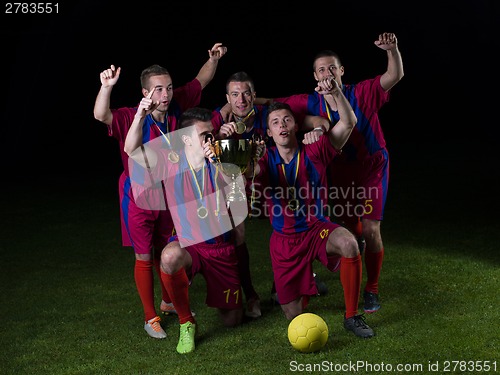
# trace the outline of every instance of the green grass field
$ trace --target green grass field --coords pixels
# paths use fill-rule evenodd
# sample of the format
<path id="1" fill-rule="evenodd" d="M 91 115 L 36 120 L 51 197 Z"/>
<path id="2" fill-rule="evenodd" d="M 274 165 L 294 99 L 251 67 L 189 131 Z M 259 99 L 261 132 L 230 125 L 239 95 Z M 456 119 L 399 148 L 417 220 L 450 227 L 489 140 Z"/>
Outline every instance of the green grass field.
<path id="1" fill-rule="evenodd" d="M 450 156 L 435 162 L 405 160 L 402 156 L 393 158 L 389 199 L 382 228 L 386 252 L 380 283 L 381 311 L 366 317 L 367 321 L 376 332 L 376 338 L 361 340 L 343 329 L 343 297 L 338 275 L 329 273 L 318 263 L 316 271 L 329 287 L 328 295 L 312 298 L 307 310 L 323 316 L 329 327 L 329 340 L 321 352 L 302 354 L 291 348 L 286 335 L 288 325 L 279 308 L 270 304 L 271 270 L 268 250 L 269 224 L 267 220 L 251 220 L 246 223 L 254 283 L 262 299 L 263 317 L 233 329 L 223 328 L 215 311 L 204 306 L 205 284 L 201 275 L 195 278 L 190 295 L 199 326 L 196 351 L 188 355 L 179 355 L 175 349 L 178 337 L 177 317 L 167 317 L 163 323 L 168 336 L 165 340 L 151 339 L 143 329 L 143 315 L 133 278 L 133 250 L 121 247 L 118 216 L 118 201 L 115 178 L 88 179 L 38 180 L 27 183 L 20 182 L 5 189 L 0 202 L 2 207 L 0 292 L 1 374 L 265 374 L 309 373 L 410 374 L 444 373 L 469 374 L 500 373 L 500 258 L 498 248 L 500 225 L 491 204 L 497 204 L 498 176 L 477 160 Z M 472 177 L 462 176 L 461 170 L 472 172 Z M 489 364 L 490 372 L 478 369 Z M 157 287 L 158 305 L 161 297 Z"/>

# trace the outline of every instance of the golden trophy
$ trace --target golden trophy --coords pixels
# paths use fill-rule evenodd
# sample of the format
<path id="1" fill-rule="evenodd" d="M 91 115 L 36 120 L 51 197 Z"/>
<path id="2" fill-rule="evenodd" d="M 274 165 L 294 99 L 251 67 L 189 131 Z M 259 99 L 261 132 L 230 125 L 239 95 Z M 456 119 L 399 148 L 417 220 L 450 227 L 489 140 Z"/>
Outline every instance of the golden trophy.
<path id="1" fill-rule="evenodd" d="M 237 180 L 238 176 L 246 172 L 251 160 L 255 158 L 256 150 L 256 145 L 255 141 L 246 139 L 226 139 L 212 142 L 214 152 L 216 156 L 216 161 L 220 166 L 223 173 L 231 178 L 231 183 L 230 190 L 226 198 L 228 203 L 236 201 L 245 201 L 246 199 L 245 189 Z"/>

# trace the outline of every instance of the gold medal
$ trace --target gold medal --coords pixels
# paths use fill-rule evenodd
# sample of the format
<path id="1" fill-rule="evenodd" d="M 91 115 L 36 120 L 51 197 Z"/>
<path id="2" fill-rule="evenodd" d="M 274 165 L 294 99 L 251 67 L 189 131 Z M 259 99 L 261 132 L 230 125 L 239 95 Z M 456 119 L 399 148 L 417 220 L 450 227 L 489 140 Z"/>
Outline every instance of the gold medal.
<path id="1" fill-rule="evenodd" d="M 197 210 L 197 214 L 200 219 L 205 219 L 208 215 L 208 211 L 202 204 Z"/>
<path id="2" fill-rule="evenodd" d="M 239 121 L 235 123 L 236 129 L 236 133 L 239 134 L 243 134 L 245 132 L 246 128 L 246 126 L 244 122 Z"/>
<path id="3" fill-rule="evenodd" d="M 170 151 L 168 155 L 168 159 L 173 163 L 177 163 L 179 160 L 179 156 L 176 152 L 172 151 Z"/>
<path id="4" fill-rule="evenodd" d="M 299 209 L 299 205 L 300 205 L 298 200 L 296 199 L 290 199 L 287 206 L 291 211 L 297 211 Z"/>

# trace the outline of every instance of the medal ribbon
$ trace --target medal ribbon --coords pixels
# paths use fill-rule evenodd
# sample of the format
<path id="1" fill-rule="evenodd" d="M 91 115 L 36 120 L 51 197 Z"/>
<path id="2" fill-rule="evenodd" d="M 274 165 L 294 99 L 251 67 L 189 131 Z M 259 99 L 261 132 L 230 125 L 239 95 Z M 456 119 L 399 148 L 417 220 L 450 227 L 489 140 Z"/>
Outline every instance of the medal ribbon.
<path id="1" fill-rule="evenodd" d="M 161 134 L 162 136 L 165 140 L 168 146 L 170 147 L 170 141 L 166 135 L 161 129 L 156 122 L 151 113 L 150 115 L 152 120 L 154 124 Z M 167 133 L 169 133 L 168 114 L 166 117 L 166 125 Z"/>
<path id="2" fill-rule="evenodd" d="M 194 169 L 188 160 L 187 161 L 194 180 L 196 184 L 197 189 L 199 194 L 199 201 L 201 202 L 203 197 L 204 183 L 205 175 L 204 170 L 205 168 L 205 164 L 202 168 L 202 185 L 200 189 L 200 185 L 196 176 L 196 171 L 195 173 Z"/>
<path id="3" fill-rule="evenodd" d="M 333 123 L 333 121 L 330 111 L 329 106 L 324 96 L 323 95 L 323 99 L 326 111 L 327 116 L 331 123 Z"/>
<path id="4" fill-rule="evenodd" d="M 220 202 L 219 195 L 220 193 L 218 189 L 218 185 L 217 180 L 219 172 L 219 168 L 218 165 L 215 165 L 216 170 L 214 179 L 212 176 L 212 173 L 210 173 L 210 167 L 208 167 L 210 181 L 216 195 L 216 207 L 215 216 L 219 216 L 220 210 Z"/>
<path id="5" fill-rule="evenodd" d="M 199 202 L 202 203 L 203 199 L 203 194 L 205 182 L 205 165 L 203 166 L 202 171 L 202 184 L 200 188 L 200 186 L 193 167 L 188 160 L 188 164 L 199 194 Z M 217 180 L 220 168 L 216 167 L 216 172 L 213 180 L 209 168 L 209 176 L 211 183 L 213 189 L 216 195 L 216 210 L 215 215 L 218 216 L 220 211 L 220 204 L 218 187 Z M 203 206 L 203 204 L 200 205 Z"/>
<path id="6" fill-rule="evenodd" d="M 243 118 L 237 118 L 236 114 L 235 116 L 237 120 L 242 122 L 244 123 L 248 118 L 254 114 L 255 114 L 255 108 L 251 108 L 253 109 Z"/>
<path id="7" fill-rule="evenodd" d="M 296 195 L 295 187 L 298 174 L 298 172 L 300 161 L 300 150 L 298 150 L 297 160 L 296 161 L 295 174 L 293 184 L 289 184 L 286 174 L 284 164 L 281 164 L 284 177 L 286 182 L 290 189 L 290 191 L 293 187 L 293 197 L 289 199 L 289 203 L 288 204 L 290 205 L 292 201 L 297 201 L 298 204 L 298 201 Z M 295 212 L 296 208 L 295 209 L 291 208 Z"/>
<path id="8" fill-rule="evenodd" d="M 297 179 L 299 167 L 300 159 L 300 150 L 299 150 L 297 158 L 295 171 L 295 175 L 294 179 L 293 184 L 289 184 L 288 180 L 286 176 L 284 164 L 281 164 L 282 169 L 285 180 L 286 181 L 288 186 L 290 187 L 294 187 Z"/>

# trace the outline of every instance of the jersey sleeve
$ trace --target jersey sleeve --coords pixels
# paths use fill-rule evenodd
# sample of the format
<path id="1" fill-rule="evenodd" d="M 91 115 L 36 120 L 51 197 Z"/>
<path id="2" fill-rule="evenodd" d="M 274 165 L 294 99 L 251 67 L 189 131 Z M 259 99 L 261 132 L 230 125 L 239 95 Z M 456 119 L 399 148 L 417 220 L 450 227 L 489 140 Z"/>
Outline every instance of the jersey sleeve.
<path id="1" fill-rule="evenodd" d="M 178 104 L 182 112 L 190 108 L 195 107 L 199 105 L 201 101 L 201 97 L 202 89 L 201 84 L 196 78 L 184 85 L 178 88 L 174 89 L 174 97 Z"/>
<path id="2" fill-rule="evenodd" d="M 113 117 L 112 124 L 108 128 L 108 135 L 113 137 L 122 143 L 125 142 L 126 137 L 129 129 L 132 123 L 137 110 L 137 108 L 131 108 L 123 107 L 125 108 L 112 109 Z"/>
<path id="3" fill-rule="evenodd" d="M 318 141 L 304 146 L 309 157 L 313 162 L 328 165 L 338 153 L 338 152 L 331 143 L 326 132 Z"/>
<path id="4" fill-rule="evenodd" d="M 380 84 L 380 80 L 381 76 L 380 75 L 375 78 L 359 82 L 355 87 L 355 96 L 358 100 L 359 105 L 361 108 L 365 108 L 364 112 L 378 112 L 381 107 L 387 102 L 389 101 L 390 91 L 385 91 Z"/>

